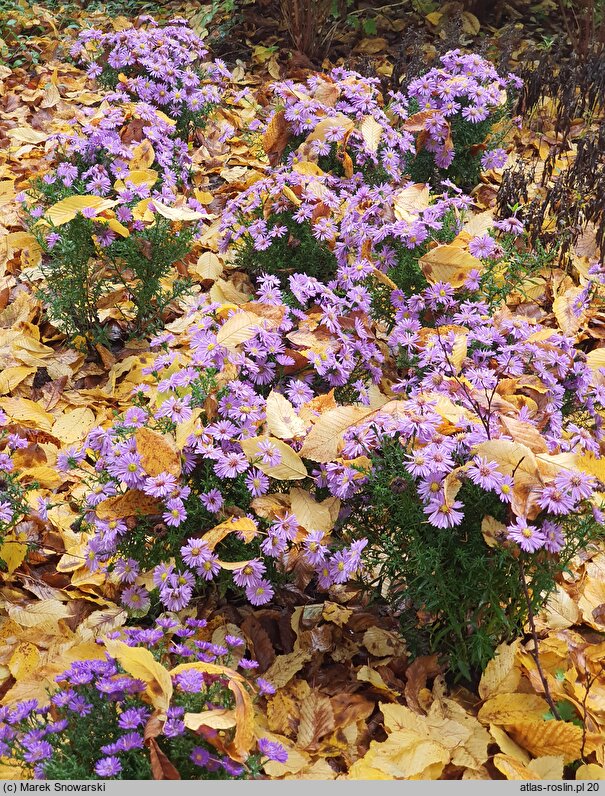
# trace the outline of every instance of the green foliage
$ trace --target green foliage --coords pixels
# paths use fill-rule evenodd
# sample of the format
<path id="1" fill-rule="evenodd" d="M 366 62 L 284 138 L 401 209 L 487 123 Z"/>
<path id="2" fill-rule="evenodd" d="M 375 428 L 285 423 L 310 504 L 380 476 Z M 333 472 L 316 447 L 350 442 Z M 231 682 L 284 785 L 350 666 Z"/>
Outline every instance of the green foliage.
<path id="1" fill-rule="evenodd" d="M 93 769 L 94 762 L 100 755 L 100 747 L 112 743 L 123 734 L 118 725 L 119 713 L 115 702 L 102 697 L 93 686 L 89 685 L 78 690 L 92 706 L 91 712 L 81 711 L 77 722 L 71 721 L 60 736 L 50 735 L 48 737 L 55 750 L 53 757 L 49 761 L 45 772 L 48 779 L 87 780 L 98 778 Z M 140 750 L 131 750 L 120 755 L 124 779 L 151 779 L 151 768 L 148 754 L 142 754 Z M 125 707 L 138 707 L 140 703 L 134 700 L 129 704 L 125 703 Z"/>
<path id="2" fill-rule="evenodd" d="M 422 147 L 408 165 L 407 170 L 414 182 L 427 182 L 437 188 L 442 180 L 448 179 L 464 191 L 469 191 L 479 183 L 481 171 L 481 158 L 486 149 L 492 149 L 499 144 L 503 136 L 495 134 L 494 128 L 508 116 L 511 103 L 509 102 L 483 121 L 476 123 L 468 121 L 459 112 L 450 118 L 451 128 L 451 143 L 455 154 L 452 162 L 447 169 L 436 166 L 434 154 Z M 410 105 L 410 115 L 421 110 L 416 100 L 411 100 Z"/>
<path id="3" fill-rule="evenodd" d="M 458 497 L 466 507 L 462 525 L 441 531 L 427 522 L 412 478 L 404 469 L 406 451 L 398 440 L 385 441 L 381 453 L 373 458 L 373 469 L 361 500 L 348 523 L 355 535 L 368 537 L 366 584 L 398 610 L 403 631 L 414 655 L 437 652 L 446 659 L 455 677 L 475 681 L 500 643 L 523 634 L 528 612 L 520 570 L 518 548 L 499 541 L 489 547 L 481 531 L 482 520 L 488 515 L 501 522 L 506 521 L 505 508 L 498 498 L 469 483 L 464 483 Z M 521 554 L 533 611 L 538 611 L 573 554 L 597 533 L 597 526 L 590 515 L 565 527 L 567 544 L 559 556 Z"/>
<path id="4" fill-rule="evenodd" d="M 100 317 L 100 308 L 110 302 L 119 309 L 128 337 L 137 337 L 154 331 L 161 327 L 167 306 L 190 289 L 190 280 L 176 278 L 168 287 L 165 280 L 172 275 L 175 263 L 182 259 L 190 249 L 193 232 L 190 227 L 175 229 L 173 222 L 158 215 L 154 223 L 125 238 L 115 234 L 108 246 L 99 241 L 100 223 L 78 214 L 74 219 L 58 228 L 58 241 L 51 246 L 48 242 L 48 227 L 37 226 L 33 217 L 29 218 L 30 226 L 44 253 L 40 268 L 45 278 L 44 286 L 38 289 L 38 297 L 45 303 L 50 321 L 72 341 L 83 337 L 90 349 L 97 343 L 109 344 L 106 328 Z M 49 204 L 59 200 L 68 192 L 38 181 L 31 192 Z M 126 291 L 120 300 L 111 302 L 120 290 Z"/>
<path id="5" fill-rule="evenodd" d="M 335 275 L 337 266 L 336 259 L 328 247 L 313 236 L 311 224 L 307 221 L 300 223 L 294 220 L 291 213 L 283 212 L 272 216 L 268 222 L 269 231 L 277 226 L 286 226 L 287 234 L 272 239 L 268 248 L 263 251 L 256 250 L 250 237 L 245 237 L 243 246 L 237 250 L 236 263 L 238 267 L 256 277 L 264 273 L 278 276 L 286 287 L 288 276 L 294 273 L 304 273 L 325 282 L 330 280 Z M 249 226 L 251 222 L 247 221 L 245 225 Z"/>
<path id="6" fill-rule="evenodd" d="M 558 255 L 558 247 L 545 247 L 538 239 L 533 247 L 519 248 L 517 236 L 506 234 L 499 239 L 501 250 L 498 255 L 483 261 L 479 293 L 492 310 L 503 304 L 515 293 L 525 297 L 527 289 L 534 285 L 539 285 L 541 272 L 552 266 Z"/>
<path id="7" fill-rule="evenodd" d="M 32 45 L 30 37 L 44 35 L 45 29 L 43 23 L 24 0 L 0 0 L 0 65 L 5 65 L 11 68 L 25 67 L 38 64 L 41 56 L 39 50 Z"/>

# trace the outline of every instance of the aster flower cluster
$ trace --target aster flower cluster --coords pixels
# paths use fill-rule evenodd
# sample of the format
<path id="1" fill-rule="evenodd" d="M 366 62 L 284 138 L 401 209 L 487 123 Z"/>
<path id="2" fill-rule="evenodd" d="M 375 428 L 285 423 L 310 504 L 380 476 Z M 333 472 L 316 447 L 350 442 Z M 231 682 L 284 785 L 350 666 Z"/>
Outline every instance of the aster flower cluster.
<path id="1" fill-rule="evenodd" d="M 493 64 L 477 54 L 463 53 L 459 50 L 451 50 L 440 58 L 442 66 L 433 68 L 425 74 L 411 81 L 407 90 L 407 109 L 414 107 L 418 114 L 412 117 L 422 126 L 423 148 L 432 154 L 436 165 L 445 171 L 451 167 L 456 156 L 462 154 L 461 148 L 470 149 L 473 144 L 482 145 L 481 165 L 486 169 L 502 167 L 506 160 L 506 153 L 501 149 L 485 150 L 484 136 L 506 109 L 507 100 L 506 89 L 519 89 L 523 83 L 513 74 L 500 77 Z"/>
<path id="2" fill-rule="evenodd" d="M 308 566 L 314 569 L 323 587 L 343 582 L 359 569 L 363 540 L 330 555 L 330 535 L 312 527 L 303 531 L 293 513 L 283 510 L 270 519 L 249 512 L 282 478 L 280 467 L 287 440 L 296 450 L 307 425 L 301 418 L 312 410 L 314 397 L 336 387 L 347 387 L 357 399 L 368 403 L 371 380 L 379 381 L 384 355 L 364 314 L 370 301 L 363 291 L 352 292 L 349 298 L 340 297 L 318 281 L 295 274 L 290 286 L 300 305 L 311 307 L 307 313 L 285 307 L 276 278 L 262 280 L 249 331 L 243 341 L 230 344 L 226 331 L 238 316 L 202 298 L 191 316 L 187 347 L 173 350 L 169 346 L 184 342 L 163 334 L 154 343 L 165 348 L 143 372 L 149 380 L 137 389 L 142 405 L 131 408 L 111 429 L 93 429 L 81 449 L 62 453 L 57 463 L 62 470 L 77 467 L 86 456 L 95 456 L 96 479 L 86 501 L 84 519 L 93 534 L 88 543 L 87 565 L 92 571 L 110 563 L 114 578 L 123 585 L 122 602 L 137 615 L 145 613 L 151 601 L 139 567 L 155 563 L 152 585 L 169 611 L 186 607 L 197 589 L 230 570 L 233 585 L 244 592 L 251 604 L 262 605 L 274 596 L 270 575 L 294 545 Z M 148 539 L 143 548 L 132 546 L 137 533 L 128 517 L 108 518 L 105 513 L 106 500 L 130 492 L 142 493 L 157 502 L 152 514 L 168 532 L 155 541 L 142 527 L 141 534 Z M 144 426 L 171 439 L 181 436 L 179 473 L 147 469 L 137 443 L 137 429 Z M 242 528 L 234 517 L 233 532 L 255 545 L 256 556 L 235 569 L 220 558 L 211 532 L 220 520 L 229 533 L 228 509 L 234 505 L 248 513 Z M 276 398 L 292 411 L 293 427 L 278 431 L 280 439 L 271 436 L 270 388 L 280 388 Z M 341 499 L 354 490 L 359 475 L 335 465 L 329 477 Z M 258 446 L 252 456 L 245 443 L 258 439 Z"/>
<path id="3" fill-rule="evenodd" d="M 284 262 L 288 273 L 293 259 L 302 270 L 327 282 L 329 286 L 343 290 L 362 289 L 377 269 L 402 286 L 411 273 L 418 276 L 418 269 L 413 265 L 427 250 L 430 243 L 440 239 L 443 234 L 454 236 L 460 225 L 459 219 L 470 203 L 470 198 L 458 193 L 440 198 L 430 194 L 427 186 L 405 182 L 401 185 L 385 183 L 372 187 L 358 174 L 346 182 L 327 174 L 307 174 L 281 166 L 230 201 L 221 219 L 221 250 L 225 251 L 233 244 L 253 262 L 259 259 L 259 253 L 267 251 L 266 261 Z M 298 263 L 297 250 L 291 242 L 307 230 L 315 241 L 324 272 L 318 274 L 313 259 Z"/>
<path id="4" fill-rule="evenodd" d="M 573 530 L 574 519 L 592 510 L 598 523 L 603 521 L 595 478 L 581 469 L 584 455 L 601 455 L 603 387 L 571 339 L 528 318 L 514 317 L 505 309 L 490 317 L 487 306 L 479 301 L 456 302 L 450 285 L 437 283 L 415 297 L 392 296 L 398 313 L 388 344 L 414 366 L 392 389 L 403 396 L 344 434 L 343 457 L 374 456 L 386 439 L 397 438 L 406 451 L 405 471 L 414 481 L 427 522 L 437 529 L 451 529 L 464 523 L 464 505 L 457 497 L 465 482 L 497 497 L 508 523 L 505 536 L 526 552 L 559 552 L 564 544 L 563 524 Z M 323 473 L 318 474 L 322 485 L 330 486 Z M 435 328 L 426 328 L 429 316 Z"/>
<path id="5" fill-rule="evenodd" d="M 55 320 L 71 335 L 91 333 L 98 338 L 101 326 L 99 307 L 101 300 L 123 288 L 131 304 L 113 314 L 133 322 L 136 334 L 161 321 L 164 307 L 187 289 L 184 280 L 172 278 L 170 290 L 161 281 L 175 275 L 173 265 L 188 254 L 198 221 L 209 217 L 193 194 L 187 137 L 218 103 L 229 74 L 219 62 L 202 71 L 197 61 L 206 53 L 200 41 L 184 23 L 178 22 L 166 28 L 139 28 L 107 34 L 92 30 L 83 32 L 74 47 L 74 54 L 93 53 L 119 75 L 122 66 L 131 77 L 120 79 L 98 108 L 82 108 L 76 133 L 56 135 L 56 146 L 62 155 L 60 164 L 31 187 L 26 213 L 31 227 L 45 254 L 41 268 L 47 281 L 45 295 Z M 145 69 L 163 77 L 164 82 L 145 78 Z M 95 60 L 91 68 L 94 75 L 100 68 Z M 176 122 L 164 112 L 175 114 Z"/>
<path id="6" fill-rule="evenodd" d="M 221 102 L 222 96 L 231 76 L 222 60 L 208 61 L 208 52 L 203 41 L 188 25 L 186 20 L 177 17 L 161 28 L 151 16 L 144 15 L 138 18 L 137 26 L 105 33 L 96 29 L 82 30 L 71 49 L 71 55 L 86 66 L 89 77 L 98 79 L 103 85 L 119 89 L 136 102 L 148 103 L 164 112 L 176 121 L 179 134 L 184 135 L 203 126 L 206 118 L 213 108 Z"/>
<path id="7" fill-rule="evenodd" d="M 414 138 L 411 132 L 395 127 L 388 108 L 384 108 L 380 92 L 380 81 L 376 78 L 365 77 L 354 71 L 336 67 L 326 75 L 312 75 L 304 85 L 291 80 L 280 81 L 272 86 L 278 107 L 270 113 L 264 129 L 265 133 L 275 122 L 276 114 L 281 113 L 293 139 L 290 148 L 299 144 L 299 151 L 291 154 L 288 159 L 291 165 L 302 155 L 308 160 L 318 162 L 324 167 L 330 165 L 330 160 L 336 165 L 335 153 L 349 152 L 354 166 L 368 175 L 375 170 L 396 181 L 400 179 L 407 159 L 414 151 Z M 405 98 L 399 97 L 400 109 L 405 107 Z"/>
<path id="8" fill-rule="evenodd" d="M 244 656 L 245 642 L 239 637 L 227 635 L 223 645 L 204 640 L 206 621 L 189 618 L 182 623 L 167 616 L 159 618 L 152 629 L 129 628 L 123 633 L 126 647 L 143 647 L 165 663 L 171 662 L 173 690 L 169 707 L 163 712 L 154 711 L 145 693 L 147 683 L 127 674 L 112 654 L 75 662 L 56 678 L 58 686 L 45 706 L 33 699 L 0 709 L 0 754 L 20 763 L 35 779 L 62 778 L 150 779 L 149 737 L 169 759 L 179 760 L 179 772 L 182 779 L 221 779 L 254 778 L 268 760 L 286 761 L 288 752 L 276 741 L 261 737 L 243 762 L 240 754 L 233 754 L 228 734 L 203 726 L 190 730 L 190 717 L 205 711 L 233 709 L 236 700 L 228 685 L 234 677 L 252 700 L 275 693 L 274 686 L 254 673 L 259 663 Z M 123 634 L 115 631 L 108 634 L 108 639 L 118 638 Z"/>
<path id="9" fill-rule="evenodd" d="M 37 484 L 20 479 L 20 470 L 16 463 L 21 451 L 30 447 L 29 441 L 16 430 L 10 430 L 8 417 L 4 411 L 0 411 L 0 566 L 6 564 L 13 567 L 19 564 L 19 551 L 24 551 L 23 542 L 28 540 L 27 534 L 22 533 L 27 529 L 27 521 L 46 521 L 49 504 L 46 498 L 30 494 L 36 490 Z"/>
<path id="10" fill-rule="evenodd" d="M 442 179 L 437 196 L 422 188 L 432 178 L 435 163 L 445 176 L 456 157 L 462 170 L 479 168 L 479 152 L 483 152 L 482 168 L 499 168 L 507 158 L 504 149 L 486 150 L 485 138 L 498 117 L 506 112 L 506 88 L 519 86 L 515 76 L 500 77 L 493 66 L 479 56 L 452 51 L 442 57 L 442 66 L 411 82 L 406 93 L 393 93 L 385 109 L 375 80 L 338 67 L 329 74 L 310 77 L 305 85 L 285 80 L 272 87 L 278 100 L 264 127 L 256 120 L 271 158 L 274 140 L 289 136 L 284 162 L 229 202 L 221 221 L 222 251 L 236 243 L 243 268 L 258 271 L 259 262 L 266 269 L 302 270 L 325 280 L 337 276 L 338 286 L 346 289 L 367 279 L 375 267 L 387 273 L 400 288 L 419 275 L 413 265 L 433 241 L 441 241 L 445 231 L 453 237 L 458 232 L 460 215 L 471 202 L 450 180 Z"/>

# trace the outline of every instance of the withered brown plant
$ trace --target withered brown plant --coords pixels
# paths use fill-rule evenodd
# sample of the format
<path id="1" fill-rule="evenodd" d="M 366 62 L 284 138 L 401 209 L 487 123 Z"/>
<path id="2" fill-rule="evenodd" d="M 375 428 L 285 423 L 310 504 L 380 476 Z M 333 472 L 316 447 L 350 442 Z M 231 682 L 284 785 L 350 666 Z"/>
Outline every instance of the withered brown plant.
<path id="1" fill-rule="evenodd" d="M 282 19 L 290 35 L 293 44 L 297 51 L 303 54 L 312 60 L 321 57 L 329 45 L 334 26 L 334 21 L 330 19 L 332 0 L 280 0 L 280 7 Z"/>

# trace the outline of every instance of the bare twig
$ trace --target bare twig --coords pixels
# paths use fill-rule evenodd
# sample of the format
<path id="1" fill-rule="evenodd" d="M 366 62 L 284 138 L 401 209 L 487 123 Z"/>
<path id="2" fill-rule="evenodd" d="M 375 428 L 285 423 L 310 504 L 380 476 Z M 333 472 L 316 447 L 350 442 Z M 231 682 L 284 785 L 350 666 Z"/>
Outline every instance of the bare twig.
<path id="1" fill-rule="evenodd" d="M 528 620 L 534 645 L 534 649 L 529 651 L 536 664 L 537 669 L 544 691 L 544 695 L 553 717 L 558 720 L 561 720 L 561 716 L 555 704 L 551 694 L 547 679 L 542 668 L 539 656 L 539 643 L 535 623 L 534 614 L 525 574 L 525 570 L 521 556 L 519 562 L 520 577 L 528 611 Z"/>

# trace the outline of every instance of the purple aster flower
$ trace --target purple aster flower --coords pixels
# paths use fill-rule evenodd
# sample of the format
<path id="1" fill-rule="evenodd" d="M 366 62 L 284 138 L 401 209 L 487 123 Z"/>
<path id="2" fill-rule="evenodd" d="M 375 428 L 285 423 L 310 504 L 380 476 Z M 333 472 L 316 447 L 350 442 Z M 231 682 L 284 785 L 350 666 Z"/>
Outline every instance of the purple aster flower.
<path id="1" fill-rule="evenodd" d="M 431 503 L 423 510 L 429 516 L 429 522 L 435 527 L 444 529 L 456 526 L 461 523 L 464 516 L 459 510 L 464 507 L 460 501 L 454 501 L 450 504 L 446 503 L 444 499 L 439 501 Z"/>
<path id="2" fill-rule="evenodd" d="M 136 580 L 139 574 L 140 568 L 138 562 L 131 558 L 127 559 L 121 558 L 116 561 L 114 568 L 114 573 L 120 583 L 133 584 Z"/>
<path id="3" fill-rule="evenodd" d="M 270 582 L 265 579 L 260 579 L 245 589 L 246 597 L 252 605 L 259 606 L 268 603 L 274 595 L 274 591 Z"/>
<path id="4" fill-rule="evenodd" d="M 257 450 L 261 457 L 261 461 L 266 465 L 274 467 L 281 463 L 281 455 L 277 447 L 269 440 L 264 440 L 257 444 Z"/>
<path id="5" fill-rule="evenodd" d="M 200 539 L 189 539 L 185 545 L 181 547 L 181 555 L 183 559 L 188 565 L 196 567 L 201 565 L 213 555 L 207 543 Z"/>
<path id="6" fill-rule="evenodd" d="M 183 502 L 179 499 L 171 499 L 166 502 L 166 510 L 163 514 L 162 517 L 167 526 L 177 527 L 183 523 L 187 518 L 187 514 Z"/>
<path id="7" fill-rule="evenodd" d="M 205 682 L 203 673 L 193 669 L 183 671 L 176 675 L 175 682 L 180 690 L 187 693 L 198 693 L 203 689 Z"/>
<path id="8" fill-rule="evenodd" d="M 256 497 L 266 494 L 269 488 L 269 479 L 266 475 L 256 468 L 253 468 L 246 476 L 245 483 L 248 489 L 253 496 Z"/>
<path id="9" fill-rule="evenodd" d="M 524 518 L 517 518 L 516 522 L 508 527 L 508 538 L 518 544 L 523 551 L 533 553 L 543 547 L 545 543 L 545 537 L 539 529 L 532 525 L 528 524 Z"/>
<path id="10" fill-rule="evenodd" d="M 118 724 L 120 728 L 125 729 L 133 730 L 145 724 L 150 714 L 149 710 L 143 707 L 139 708 L 129 708 L 119 715 Z"/>
<path id="11" fill-rule="evenodd" d="M 271 741 L 265 737 L 258 740 L 258 746 L 259 752 L 270 760 L 282 763 L 286 762 L 288 758 L 288 752 L 280 743 Z"/>
<path id="12" fill-rule="evenodd" d="M 524 227 L 522 222 L 518 219 L 514 217 L 509 218 L 494 222 L 494 227 L 495 227 L 505 232 L 520 235 L 523 231 Z"/>
<path id="13" fill-rule="evenodd" d="M 239 474 L 245 471 L 248 467 L 248 460 L 244 454 L 233 451 L 226 454 L 220 454 L 214 466 L 214 470 L 217 476 L 221 478 L 234 478 Z"/>
<path id="14" fill-rule="evenodd" d="M 537 501 L 539 506 L 550 513 L 558 515 L 568 514 L 574 510 L 575 506 L 575 502 L 568 493 L 562 490 L 553 484 L 544 487 L 539 494 Z"/>
<path id="15" fill-rule="evenodd" d="M 503 168 L 507 160 L 507 154 L 505 150 L 501 148 L 496 148 L 498 149 L 491 150 L 484 153 L 481 159 L 481 164 L 483 169 L 486 170 Z"/>
<path id="16" fill-rule="evenodd" d="M 542 533 L 545 539 L 544 548 L 549 552 L 554 554 L 560 552 L 564 545 L 565 540 L 562 530 L 560 526 L 550 521 L 544 521 L 542 528 Z"/>
<path id="17" fill-rule="evenodd" d="M 169 496 L 177 487 L 177 481 L 174 475 L 164 472 L 155 476 L 146 478 L 143 489 L 150 496 L 159 498 Z"/>
<path id="18" fill-rule="evenodd" d="M 497 249 L 497 245 L 494 239 L 489 234 L 484 234 L 479 236 L 475 236 L 469 243 L 469 252 L 475 257 L 479 259 L 487 259 L 493 256 Z"/>
<path id="19" fill-rule="evenodd" d="M 215 488 L 204 493 L 200 493 L 199 497 L 205 508 L 212 513 L 216 513 L 220 511 L 224 502 L 221 492 Z"/>
<path id="20" fill-rule="evenodd" d="M 210 753 L 204 748 L 200 746 L 194 746 L 190 754 L 190 758 L 195 765 L 202 767 L 206 766 L 210 759 Z"/>
<path id="21" fill-rule="evenodd" d="M 10 523 L 13 518 L 13 508 L 9 502 L 5 501 L 0 503 L 0 523 L 4 523 L 6 524 Z"/>
<path id="22" fill-rule="evenodd" d="M 133 585 L 127 588 L 122 592 L 121 597 L 122 604 L 135 611 L 146 611 L 150 605 L 150 599 L 147 590 L 142 586 Z"/>
<path id="23" fill-rule="evenodd" d="M 53 748 L 49 742 L 41 740 L 33 740 L 28 743 L 24 740 L 21 740 L 25 749 L 23 756 L 24 760 L 29 763 L 35 763 L 52 757 L 53 752 Z"/>
<path id="24" fill-rule="evenodd" d="M 122 770 L 122 766 L 118 757 L 114 756 L 108 756 L 100 759 L 96 764 L 94 770 L 99 777 L 108 778 L 117 776 Z"/>
<path id="25" fill-rule="evenodd" d="M 476 456 L 466 470 L 466 474 L 473 483 L 487 490 L 493 490 L 497 488 L 501 481 L 501 475 L 498 470 L 498 464 L 494 462 L 490 462 L 484 458 Z"/>
<path id="26" fill-rule="evenodd" d="M 220 570 L 220 566 L 218 558 L 215 554 L 211 553 L 196 569 L 196 572 L 204 579 L 208 581 L 212 580 L 217 575 Z"/>
<path id="27" fill-rule="evenodd" d="M 595 486 L 595 479 L 589 475 L 578 471 L 570 470 L 563 470 L 555 476 L 554 485 L 559 489 L 569 492 L 571 498 L 574 502 L 591 497 Z"/>
<path id="28" fill-rule="evenodd" d="M 259 694 L 268 696 L 276 693 L 276 688 L 268 681 L 260 677 L 256 679 L 256 683 L 259 689 Z"/>

